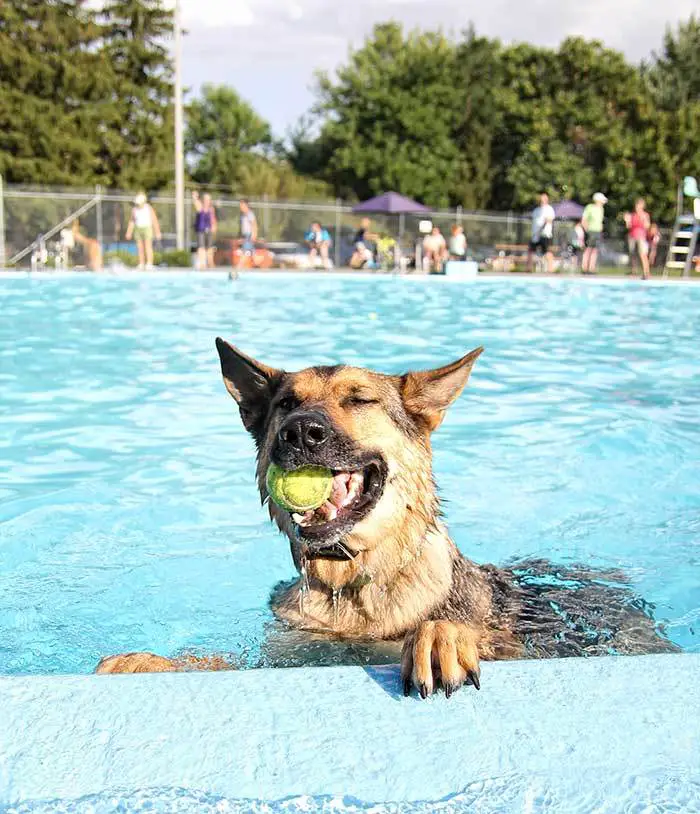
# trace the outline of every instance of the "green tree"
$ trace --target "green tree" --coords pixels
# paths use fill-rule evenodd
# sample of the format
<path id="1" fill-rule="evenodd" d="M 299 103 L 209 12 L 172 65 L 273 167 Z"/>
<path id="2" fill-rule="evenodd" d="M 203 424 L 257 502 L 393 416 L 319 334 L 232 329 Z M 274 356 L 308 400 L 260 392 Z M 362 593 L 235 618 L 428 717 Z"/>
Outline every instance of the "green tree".
<path id="1" fill-rule="evenodd" d="M 483 209 L 491 205 L 491 192 L 495 174 L 495 168 L 492 158 L 494 143 L 502 118 L 502 106 L 500 96 L 503 75 L 501 46 L 499 42 L 476 35 L 474 28 L 470 27 L 457 47 L 456 57 L 457 69 L 456 77 L 463 91 L 460 101 L 462 107 L 455 134 L 461 161 L 460 167 L 462 174 L 458 181 L 458 188 L 453 196 L 453 202 L 461 204 L 465 209 Z"/>
<path id="2" fill-rule="evenodd" d="M 693 14 L 687 22 L 680 23 L 675 32 L 667 27 L 664 37 L 661 52 L 655 53 L 650 61 L 642 67 L 655 99 L 665 110 L 677 110 L 683 106 L 700 102 L 700 19 Z"/>
<path id="3" fill-rule="evenodd" d="M 185 143 L 190 162 L 192 178 L 199 183 L 229 186 L 238 189 L 247 172 L 272 153 L 273 141 L 270 126 L 231 87 L 207 84 L 203 86 L 200 97 L 188 105 Z"/>
<path id="4" fill-rule="evenodd" d="M 498 95 L 502 108 L 492 156 L 495 167 L 493 202 L 497 208 L 530 206 L 539 189 L 546 188 L 551 192 L 585 200 L 599 187 L 611 196 L 610 211 L 630 206 L 632 197 L 644 191 L 639 183 L 637 164 L 651 159 L 644 148 L 653 142 L 648 131 L 654 128 L 653 110 L 637 69 L 626 61 L 623 55 L 598 43 L 570 37 L 556 50 L 521 44 L 503 50 L 503 85 Z"/>
<path id="5" fill-rule="evenodd" d="M 170 184 L 173 177 L 173 95 L 172 66 L 166 43 L 173 31 L 173 13 L 158 0 L 110 0 L 102 7 L 103 35 L 103 53 L 111 65 L 109 74 L 110 92 L 104 102 L 98 134 L 100 139 L 99 161 L 106 185 L 127 189 L 138 187 L 154 189 Z"/>
<path id="6" fill-rule="evenodd" d="M 461 91 L 453 82 L 457 69 L 455 48 L 451 41 L 440 33 L 414 33 L 404 36 L 401 26 L 394 22 L 377 26 L 363 47 L 351 54 L 348 65 L 339 69 L 335 78 L 320 74 L 318 80 L 319 103 L 317 110 L 324 117 L 320 137 L 324 153 L 329 157 L 324 176 L 340 195 L 354 194 L 361 199 L 393 188 L 433 206 L 445 206 L 460 198 L 458 186 L 466 174 L 461 153 L 455 139 L 455 132 L 462 119 Z"/>
<path id="7" fill-rule="evenodd" d="M 100 170 L 95 135 L 100 103 L 106 91 L 105 75 L 109 73 L 109 66 L 98 48 L 100 29 L 86 3 L 79 0 L 14 0 L 10 3 L 0 3 L 0 171 L 9 182 L 72 185 L 92 184 L 98 179 Z"/>
<path id="8" fill-rule="evenodd" d="M 692 15 L 687 22 L 679 24 L 676 31 L 667 28 L 661 52 L 654 54 L 652 60 L 643 66 L 643 73 L 658 116 L 656 151 L 663 158 L 664 176 L 669 186 L 666 210 L 671 214 L 675 201 L 675 186 L 684 176 L 696 174 L 700 165 L 700 19 Z"/>
<path id="9" fill-rule="evenodd" d="M 321 180 L 296 172 L 282 147 L 273 140 L 270 125 L 229 86 L 204 85 L 200 97 L 194 100 L 187 107 L 186 150 L 189 156 L 191 177 L 196 182 L 204 186 L 226 187 L 238 194 L 283 199 L 327 199 L 331 194 L 330 188 Z"/>

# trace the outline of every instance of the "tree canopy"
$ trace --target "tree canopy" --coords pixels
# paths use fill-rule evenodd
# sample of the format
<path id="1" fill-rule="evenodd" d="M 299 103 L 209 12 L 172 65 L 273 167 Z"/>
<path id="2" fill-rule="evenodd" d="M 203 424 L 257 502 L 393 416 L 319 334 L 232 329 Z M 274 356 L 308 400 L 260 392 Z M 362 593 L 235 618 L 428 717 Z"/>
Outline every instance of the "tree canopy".
<path id="1" fill-rule="evenodd" d="M 191 181 L 246 194 L 285 198 L 365 198 L 391 188 L 434 207 L 506 210 L 528 208 L 539 190 L 584 201 L 598 188 L 610 196 L 613 214 L 643 193 L 656 217 L 668 220 L 674 215 L 676 182 L 700 167 L 700 19 L 694 16 L 664 34 L 660 50 L 639 66 L 599 42 L 572 36 L 555 49 L 519 43 L 510 46 L 468 30 L 456 38 L 440 32 L 406 32 L 396 23 L 381 23 L 334 74 L 318 75 L 315 106 L 282 143 L 275 140 L 269 124 L 232 87 L 205 85 L 186 107 L 186 152 Z M 157 189 L 173 184 L 172 64 L 168 41 L 173 27 L 172 11 L 160 0 L 15 0 L 0 4 L 0 171 L 8 182 Z"/>
<path id="2" fill-rule="evenodd" d="M 506 46 L 468 31 L 456 41 L 440 33 L 405 33 L 396 22 L 376 26 L 371 36 L 332 77 L 322 73 L 318 80 L 316 112 L 319 132 L 315 140 L 296 140 L 292 149 L 291 161 L 301 171 L 312 171 L 331 184 L 338 194 L 363 197 L 393 188 L 433 206 L 460 205 L 468 208 L 519 209 L 529 206 L 542 188 L 557 196 L 586 200 L 597 188 L 611 194 L 611 210 L 628 207 L 635 196 L 645 194 L 658 216 L 670 218 L 674 209 L 676 182 L 700 164 L 700 48 L 700 25 L 694 17 L 674 31 L 666 32 L 663 50 L 646 66 L 631 65 L 622 54 L 598 42 L 569 37 L 556 49 L 520 44 Z M 315 171 L 309 157 L 315 156 Z"/>

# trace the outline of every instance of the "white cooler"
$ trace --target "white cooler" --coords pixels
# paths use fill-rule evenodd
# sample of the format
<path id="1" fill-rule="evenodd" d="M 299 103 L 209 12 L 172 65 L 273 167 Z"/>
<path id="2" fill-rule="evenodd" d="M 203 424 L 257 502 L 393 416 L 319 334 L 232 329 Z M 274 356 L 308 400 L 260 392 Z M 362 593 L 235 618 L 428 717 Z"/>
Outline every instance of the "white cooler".
<path id="1" fill-rule="evenodd" d="M 478 275 L 478 266 L 477 262 L 469 260 L 467 261 L 456 261 L 450 260 L 445 265 L 445 275 L 450 277 L 473 278 Z"/>

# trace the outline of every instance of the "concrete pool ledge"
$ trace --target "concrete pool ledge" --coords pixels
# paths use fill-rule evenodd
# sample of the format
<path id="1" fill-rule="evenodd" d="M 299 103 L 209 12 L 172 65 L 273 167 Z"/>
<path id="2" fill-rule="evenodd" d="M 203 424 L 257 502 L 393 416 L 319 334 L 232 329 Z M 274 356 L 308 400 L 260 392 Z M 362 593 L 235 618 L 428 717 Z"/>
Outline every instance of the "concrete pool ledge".
<path id="1" fill-rule="evenodd" d="M 242 280 L 250 279 L 277 282 L 295 280 L 369 280 L 402 281 L 430 285 L 472 284 L 486 282 L 519 282 L 550 285 L 576 283 L 588 286 L 595 285 L 638 288 L 683 286 L 700 287 L 700 278 L 696 275 L 692 277 L 667 277 L 657 276 L 647 281 L 627 276 L 601 274 L 597 275 L 583 275 L 579 273 L 538 273 L 481 271 L 476 276 L 470 277 L 369 270 L 354 270 L 348 267 L 341 267 L 331 271 L 319 269 L 272 269 L 268 270 L 246 269 L 238 271 L 238 277 Z M 106 269 L 101 272 L 90 272 L 83 270 L 52 270 L 32 271 L 28 269 L 0 269 L 0 280 L 12 280 L 55 281 L 61 279 L 89 279 L 141 281 L 163 279 L 188 279 L 228 281 L 231 268 L 222 267 L 205 271 L 197 271 L 188 267 L 169 267 L 140 271 L 133 269 Z"/>
<path id="2" fill-rule="evenodd" d="M 34 800 L 70 800 L 101 793 L 119 794 L 140 789 L 187 789 L 228 798 L 278 800 L 295 795 L 344 795 L 371 802 L 441 800 L 466 788 L 511 795 L 515 803 L 543 794 L 549 799 L 607 800 L 606 795 L 643 793 L 694 794 L 693 804 L 700 806 L 700 704 L 698 700 L 699 654 L 483 663 L 481 693 L 466 687 L 448 700 L 441 694 L 426 701 L 400 695 L 397 668 L 314 668 L 220 673 L 0 678 L 0 805 Z"/>

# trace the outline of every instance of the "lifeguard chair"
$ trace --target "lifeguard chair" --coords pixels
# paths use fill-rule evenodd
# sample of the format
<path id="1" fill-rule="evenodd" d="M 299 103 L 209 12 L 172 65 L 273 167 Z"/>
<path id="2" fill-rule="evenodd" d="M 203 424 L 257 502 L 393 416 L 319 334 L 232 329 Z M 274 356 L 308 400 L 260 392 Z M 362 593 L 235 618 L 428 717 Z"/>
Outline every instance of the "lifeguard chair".
<path id="1" fill-rule="evenodd" d="M 673 270 L 680 270 L 683 277 L 688 277 L 691 271 L 696 251 L 698 247 L 698 238 L 700 234 L 700 192 L 697 181 L 694 177 L 687 176 L 679 188 L 679 200 L 678 215 L 675 222 L 664 269 L 664 278 Z M 684 212 L 686 197 L 692 200 L 691 212 Z"/>

